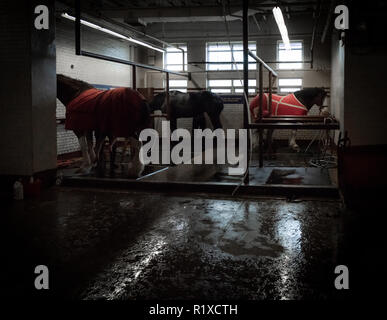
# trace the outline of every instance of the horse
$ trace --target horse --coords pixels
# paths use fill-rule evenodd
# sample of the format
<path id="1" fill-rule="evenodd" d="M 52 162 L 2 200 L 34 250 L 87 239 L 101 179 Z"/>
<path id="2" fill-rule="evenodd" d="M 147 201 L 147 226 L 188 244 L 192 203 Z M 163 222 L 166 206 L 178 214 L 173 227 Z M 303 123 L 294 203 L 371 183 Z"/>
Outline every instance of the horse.
<path id="1" fill-rule="evenodd" d="M 81 168 L 82 171 L 89 171 L 95 162 L 97 163 L 97 168 L 101 169 L 101 158 L 102 147 L 106 137 L 109 137 L 110 145 L 110 154 L 111 160 L 110 173 L 114 174 L 115 146 L 116 137 L 124 137 L 132 146 L 134 153 L 138 155 L 141 144 L 137 139 L 138 133 L 143 129 L 151 127 L 149 105 L 145 98 L 138 92 L 129 88 L 119 88 L 108 90 L 100 90 L 83 81 L 59 74 L 57 76 L 57 98 L 66 106 L 66 112 L 65 129 L 73 131 L 79 141 L 82 153 L 83 161 Z M 144 168 L 138 156 L 133 159 L 136 163 L 130 164 L 129 174 L 138 177 L 142 172 Z M 93 132 L 95 133 L 96 141 L 95 149 L 93 149 Z"/>
<path id="2" fill-rule="evenodd" d="M 323 106 L 324 100 L 327 94 L 323 88 L 307 88 L 284 96 L 272 94 L 272 102 L 271 115 L 268 110 L 269 102 L 268 94 L 266 92 L 263 97 L 262 116 L 267 117 L 279 115 L 284 116 L 305 116 L 313 106 L 316 105 L 320 108 L 320 112 L 325 116 L 329 116 L 329 112 Z M 259 112 L 259 94 L 250 102 L 250 111 L 253 121 L 257 121 Z M 289 146 L 295 151 L 299 152 L 300 149 L 296 142 L 296 134 L 297 130 L 292 130 L 289 139 Z M 271 146 L 272 137 L 274 129 L 267 129 L 267 144 Z M 253 145 L 257 144 L 257 140 L 253 140 Z M 255 139 L 258 135 L 254 133 L 253 136 Z"/>
<path id="3" fill-rule="evenodd" d="M 204 113 L 207 113 L 215 130 L 222 127 L 220 119 L 220 114 L 224 107 L 222 99 L 217 95 L 209 91 L 203 91 L 191 93 L 185 93 L 175 90 L 169 91 L 169 100 L 171 112 L 171 116 L 170 120 L 172 133 L 177 127 L 177 118 L 193 118 L 193 123 L 192 128 L 194 129 L 198 128 L 205 129 L 205 122 Z M 166 92 L 158 94 L 151 100 L 150 105 L 151 111 L 160 110 L 164 113 L 167 113 Z"/>

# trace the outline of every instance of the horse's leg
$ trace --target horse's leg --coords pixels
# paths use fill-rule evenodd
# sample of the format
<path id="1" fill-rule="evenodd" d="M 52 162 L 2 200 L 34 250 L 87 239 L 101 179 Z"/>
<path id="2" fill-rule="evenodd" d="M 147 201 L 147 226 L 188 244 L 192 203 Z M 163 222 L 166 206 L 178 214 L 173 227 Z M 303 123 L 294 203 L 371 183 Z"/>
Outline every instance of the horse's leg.
<path id="1" fill-rule="evenodd" d="M 251 141 L 252 147 L 252 149 L 255 150 L 257 149 L 259 144 L 259 140 L 258 129 L 251 129 L 251 137 L 252 143 Z"/>
<path id="2" fill-rule="evenodd" d="M 117 139 L 116 137 L 114 138 L 111 136 L 109 136 L 110 146 L 109 144 L 110 162 L 110 175 L 113 176 L 115 171 L 115 167 L 116 151 L 116 143 Z"/>
<path id="3" fill-rule="evenodd" d="M 140 150 L 142 146 L 142 142 L 132 137 L 131 137 L 127 140 L 129 140 L 131 155 L 131 160 L 128 164 L 128 175 L 129 177 L 136 178 L 140 177 L 145 167 L 145 166 L 140 160 L 139 153 L 140 155 Z"/>
<path id="4" fill-rule="evenodd" d="M 296 136 L 297 130 L 291 130 L 291 134 L 289 140 L 289 145 L 292 149 L 293 150 L 298 152 L 300 151 L 300 147 L 297 145 L 296 140 Z"/>
<path id="5" fill-rule="evenodd" d="M 125 160 L 126 160 L 125 156 L 128 150 L 129 147 L 130 149 L 129 139 L 127 138 L 125 138 L 123 147 L 122 148 L 120 160 L 120 167 L 122 175 L 126 170 L 125 165 Z M 130 159 L 129 157 L 129 161 L 130 163 Z"/>
<path id="6" fill-rule="evenodd" d="M 171 135 L 175 129 L 176 131 L 177 125 L 177 118 L 173 116 L 172 116 L 170 120 L 170 125 Z"/>
<path id="7" fill-rule="evenodd" d="M 267 129 L 267 139 L 268 155 L 269 159 L 271 159 L 273 155 L 273 134 L 274 130 L 272 129 Z"/>
<path id="8" fill-rule="evenodd" d="M 222 128 L 222 125 L 220 119 L 220 114 L 208 114 L 210 118 L 214 131 L 215 130 L 219 128 Z"/>
<path id="9" fill-rule="evenodd" d="M 177 128 L 177 118 L 173 116 L 172 116 L 170 120 L 170 132 L 171 136 L 172 134 Z M 171 141 L 170 144 L 171 148 L 172 148 L 179 142 L 175 141 Z"/>
<path id="10" fill-rule="evenodd" d="M 97 164 L 96 167 L 96 172 L 97 176 L 103 176 L 104 174 L 105 168 L 104 155 L 103 148 L 105 139 L 105 135 L 101 133 L 97 132 L 96 133 L 96 147 L 95 145 L 96 153 Z"/>
<path id="11" fill-rule="evenodd" d="M 94 132 L 91 131 L 87 132 L 87 143 L 89 156 L 90 158 L 91 166 L 95 165 L 96 161 L 97 161 L 96 156 L 94 149 L 93 142 L 93 133 Z"/>
<path id="12" fill-rule="evenodd" d="M 82 162 L 81 167 L 75 172 L 78 173 L 88 173 L 88 172 L 91 168 L 91 162 L 90 157 L 88 151 L 88 144 L 87 140 L 86 133 L 83 133 L 77 132 L 75 133 L 78 138 L 79 143 L 82 155 Z"/>
<path id="13" fill-rule="evenodd" d="M 197 129 L 205 129 L 205 119 L 204 114 L 200 114 L 198 115 L 193 117 L 193 121 L 192 130 Z"/>

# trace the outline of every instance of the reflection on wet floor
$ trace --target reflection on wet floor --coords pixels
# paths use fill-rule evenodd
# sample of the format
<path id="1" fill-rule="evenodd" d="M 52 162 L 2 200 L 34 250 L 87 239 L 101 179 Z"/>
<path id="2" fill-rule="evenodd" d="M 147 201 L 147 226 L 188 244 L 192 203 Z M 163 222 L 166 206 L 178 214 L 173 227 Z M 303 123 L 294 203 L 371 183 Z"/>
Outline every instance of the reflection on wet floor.
<path id="1" fill-rule="evenodd" d="M 293 203 L 283 200 L 269 199 L 207 198 L 192 196 L 176 197 L 172 195 L 118 192 L 95 190 L 62 188 L 45 193 L 41 199 L 9 204 L 6 217 L 7 227 L 6 235 L 15 249 L 4 252 L 11 274 L 18 273 L 20 283 L 8 284 L 11 292 L 26 287 L 23 264 L 48 264 L 55 284 L 49 295 L 91 299 L 282 299 L 327 298 L 335 295 L 331 283 L 331 273 L 338 260 L 340 228 L 342 217 L 338 215 L 340 203 L 332 201 L 308 201 Z"/>

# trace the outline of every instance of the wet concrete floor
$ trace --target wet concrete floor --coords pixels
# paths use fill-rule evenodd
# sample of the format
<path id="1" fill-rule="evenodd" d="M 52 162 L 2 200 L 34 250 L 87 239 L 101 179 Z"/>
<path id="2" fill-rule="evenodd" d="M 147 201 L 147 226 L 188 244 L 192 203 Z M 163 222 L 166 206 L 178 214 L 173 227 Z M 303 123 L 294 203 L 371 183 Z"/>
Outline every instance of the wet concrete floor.
<path id="1" fill-rule="evenodd" d="M 159 193 L 150 194 L 94 189 L 54 188 L 43 193 L 40 198 L 3 204 L 1 236 L 3 279 L 1 296 L 55 297 L 81 299 L 230 299 L 242 300 L 283 299 L 343 299 L 363 294 L 363 288 L 368 288 L 365 274 L 381 244 L 375 240 L 374 230 L 369 230 L 369 234 L 359 227 L 364 224 L 357 214 L 342 211 L 340 201 L 329 200 L 288 202 L 284 199 L 260 198 L 232 198 L 197 195 L 178 196 Z M 350 291 L 339 291 L 334 288 L 334 267 L 345 263 L 353 272 Z M 34 267 L 42 264 L 48 266 L 50 273 L 50 290 L 38 291 L 34 289 Z M 364 294 L 369 297 L 373 293 L 368 290 Z"/>

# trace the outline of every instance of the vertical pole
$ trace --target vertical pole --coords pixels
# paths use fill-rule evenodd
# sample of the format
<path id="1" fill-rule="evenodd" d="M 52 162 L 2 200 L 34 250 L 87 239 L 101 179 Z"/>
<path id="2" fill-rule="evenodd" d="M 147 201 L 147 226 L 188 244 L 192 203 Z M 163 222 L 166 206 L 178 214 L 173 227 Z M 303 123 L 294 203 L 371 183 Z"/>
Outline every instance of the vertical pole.
<path id="1" fill-rule="evenodd" d="M 259 123 L 262 123 L 263 110 L 263 67 L 262 63 L 259 63 Z M 261 127 L 259 130 L 259 167 L 262 168 L 263 166 L 263 130 Z"/>
<path id="2" fill-rule="evenodd" d="M 249 107 L 247 99 L 248 97 L 248 6 L 249 0 L 243 0 L 243 75 L 244 97 L 243 101 L 244 101 L 243 115 L 244 129 L 248 129 L 247 140 L 247 166 L 244 181 L 245 184 L 249 183 L 249 169 L 250 147 L 250 143 L 249 116 L 248 118 Z"/>
<path id="3" fill-rule="evenodd" d="M 273 76 L 271 72 L 269 70 L 269 97 L 268 95 L 269 101 L 269 108 L 268 110 L 269 112 L 270 117 L 272 113 L 272 80 Z"/>
<path id="4" fill-rule="evenodd" d="M 80 0 L 75 0 L 75 53 L 76 55 L 80 55 L 81 53 L 81 21 L 80 23 L 81 17 L 81 13 Z"/>
<path id="5" fill-rule="evenodd" d="M 136 90 L 137 89 L 136 84 L 136 67 L 134 64 L 132 67 L 132 86 L 133 90 Z"/>
<path id="6" fill-rule="evenodd" d="M 271 117 L 272 113 L 272 91 L 273 75 L 271 71 L 269 71 L 269 93 L 268 97 L 269 101 L 268 108 L 269 114 Z M 267 143 L 268 151 L 268 155 L 269 159 L 272 159 L 272 130 L 270 134 L 269 133 L 269 129 L 267 129 L 266 141 Z"/>
<path id="7" fill-rule="evenodd" d="M 166 96 L 167 112 L 167 120 L 170 121 L 171 117 L 171 112 L 169 98 L 169 74 L 170 73 L 166 72 Z"/>

